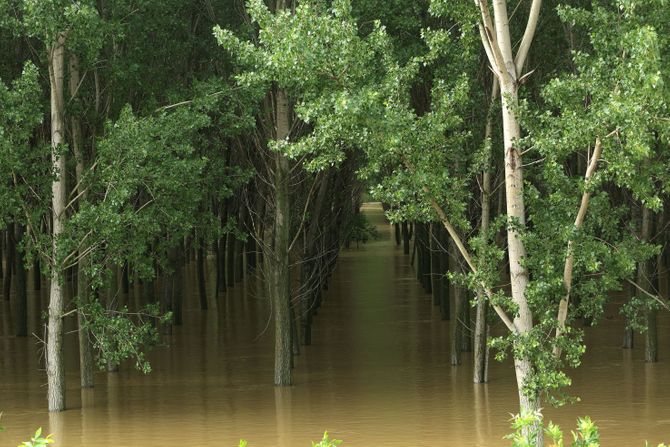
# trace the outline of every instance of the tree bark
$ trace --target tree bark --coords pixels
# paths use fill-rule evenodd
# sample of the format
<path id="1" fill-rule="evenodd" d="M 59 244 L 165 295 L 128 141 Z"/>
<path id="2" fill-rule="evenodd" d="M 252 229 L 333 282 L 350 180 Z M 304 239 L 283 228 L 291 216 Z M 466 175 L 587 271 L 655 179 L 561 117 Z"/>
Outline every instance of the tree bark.
<path id="1" fill-rule="evenodd" d="M 274 383 L 278 386 L 287 386 L 291 384 L 291 371 L 290 367 L 292 354 L 291 339 L 289 255 L 290 223 L 289 178 L 290 173 L 288 160 L 282 153 L 275 153 L 275 176 L 274 180 L 276 209 L 274 215 L 274 233 L 272 261 L 269 266 L 271 271 L 270 294 L 273 305 L 275 317 L 275 372 Z M 290 121 L 289 103 L 285 92 L 281 89 L 276 90 L 276 137 L 279 142 L 289 139 Z"/>
<path id="2" fill-rule="evenodd" d="M 14 299 L 15 327 L 15 333 L 17 337 L 23 337 L 27 336 L 27 282 L 24 251 L 16 250 L 15 255 L 15 263 L 14 267 L 15 273 L 15 295 Z M 15 227 L 15 235 L 14 239 L 17 245 L 23 238 L 25 228 L 16 222 Z"/>
<path id="3" fill-rule="evenodd" d="M 410 237 L 409 233 L 408 222 L 407 221 L 403 221 L 401 226 L 402 230 L 403 248 L 403 252 L 406 256 L 410 254 Z"/>
<path id="4" fill-rule="evenodd" d="M 450 320 L 450 281 L 446 274 L 449 270 L 450 261 L 449 246 L 449 237 L 445 229 L 440 227 L 440 233 L 441 249 L 439 262 L 441 283 L 440 286 L 440 314 L 442 320 Z"/>
<path id="5" fill-rule="evenodd" d="M 41 289 L 41 271 L 40 262 L 38 258 L 36 257 L 33 264 L 33 287 L 35 291 L 40 291 Z"/>
<path id="6" fill-rule="evenodd" d="M 196 265 L 197 276 L 200 305 L 200 310 L 208 310 L 207 292 L 207 288 L 205 271 L 205 260 L 206 252 L 204 248 L 204 241 L 201 239 L 197 241 L 198 243 Z"/>
<path id="7" fill-rule="evenodd" d="M 175 284 L 175 273 L 179 267 L 177 261 L 178 257 L 176 248 L 173 247 L 168 250 L 168 268 L 173 270 L 170 272 L 164 272 L 163 277 L 163 286 L 160 304 L 161 315 L 173 311 L 174 292 Z M 165 335 L 172 335 L 174 319 L 163 323 L 162 332 Z"/>
<path id="8" fill-rule="evenodd" d="M 120 275 L 119 274 L 120 267 L 116 265 L 112 265 L 110 269 L 112 273 L 109 282 L 107 289 L 106 304 L 108 311 L 116 311 L 119 307 L 120 294 L 119 279 Z M 107 361 L 107 373 L 117 373 L 119 370 L 119 363 L 109 360 Z"/>
<path id="9" fill-rule="evenodd" d="M 175 326 L 181 326 L 183 323 L 183 304 L 184 288 L 183 273 L 185 261 L 185 258 L 183 254 L 183 248 L 177 254 L 176 250 L 174 254 L 174 268 L 172 292 L 171 299 L 173 316 L 172 321 Z"/>
<path id="10" fill-rule="evenodd" d="M 235 283 L 235 275 L 234 277 L 236 259 L 235 252 L 236 236 L 231 232 L 227 234 L 226 249 L 226 260 L 225 264 L 226 270 L 226 283 L 227 287 L 234 287 Z"/>
<path id="11" fill-rule="evenodd" d="M 6 242 L 5 246 L 4 257 L 5 272 L 3 280 L 3 297 L 6 302 L 10 302 L 12 280 L 13 278 L 13 271 L 15 252 L 15 247 L 13 223 L 10 223 L 5 233 L 6 237 L 5 238 Z"/>
<path id="12" fill-rule="evenodd" d="M 656 318 L 657 320 L 656 310 L 650 308 L 646 311 L 645 318 L 647 327 L 645 333 L 645 361 L 653 363 L 657 362 L 658 358 L 657 347 L 657 329 Z M 638 263 L 637 282 L 646 292 L 653 293 L 653 287 L 651 281 L 651 277 L 650 260 Z M 650 240 L 652 223 L 652 213 L 650 209 L 643 206 L 641 225 L 641 232 L 640 236 L 641 242 L 646 243 Z M 639 297 L 644 300 L 649 300 L 650 298 L 639 291 L 642 295 Z"/>
<path id="13" fill-rule="evenodd" d="M 438 246 L 438 239 L 440 230 L 438 225 L 431 222 L 429 235 L 430 239 L 429 248 L 430 246 L 430 271 L 431 285 L 433 301 L 433 305 L 437 306 L 440 305 L 440 299 L 442 292 L 441 285 L 442 287 L 442 276 L 440 262 L 440 254 Z"/>
<path id="14" fill-rule="evenodd" d="M 488 309 L 486 297 L 484 292 L 480 287 L 477 291 L 477 298 L 475 327 L 474 338 L 474 357 L 473 380 L 476 383 L 485 383 L 488 379 L 487 375 L 488 359 L 487 339 L 488 329 L 487 317 Z M 489 230 L 491 215 L 491 167 L 490 162 L 482 174 L 481 193 L 481 219 L 480 234 L 486 238 Z M 499 86 L 497 79 L 493 79 L 489 107 L 485 129 L 485 141 L 489 148 L 493 134 L 493 111 L 498 98 Z M 491 158 L 490 152 L 487 158 Z"/>
<path id="15" fill-rule="evenodd" d="M 499 79 L 502 104 L 502 112 L 505 176 L 505 186 L 508 222 L 507 235 L 512 298 L 518 309 L 513 322 L 514 329 L 518 334 L 520 340 L 533 329 L 533 316 L 525 296 L 525 292 L 529 279 L 528 272 L 523 263 L 526 253 L 519 229 L 525 226 L 524 188 L 521 152 L 516 146 L 521 134 L 517 117 L 519 74 L 523 66 L 534 36 L 540 10 L 541 0 L 533 0 L 525 30 L 516 60 L 513 55 L 511 35 L 506 0 L 493 0 L 493 6 L 495 27 L 491 18 L 487 2 L 475 1 L 482 15 L 480 30 L 482 42 L 494 72 Z M 521 413 L 526 414 L 540 410 L 540 397 L 536 394 L 528 395 L 524 390 L 533 372 L 531 360 L 524 356 L 514 357 L 515 368 Z M 535 434 L 537 446 L 543 446 L 543 434 L 538 423 L 525 430 L 526 435 Z"/>
<path id="16" fill-rule="evenodd" d="M 94 359 L 89 331 L 85 327 L 85 317 L 81 308 L 88 304 L 90 287 L 85 268 L 88 258 L 84 256 L 78 258 L 77 275 L 77 292 L 79 305 L 77 313 L 80 371 L 80 383 L 82 388 L 89 388 L 94 386 Z M 80 120 L 76 116 L 71 119 L 72 146 L 76 163 L 75 168 L 77 187 L 80 203 L 88 198 L 84 189 L 83 180 L 85 165 L 85 159 L 82 147 L 82 133 Z M 79 62 L 77 56 L 72 54 L 69 60 L 69 91 L 71 100 L 75 98 L 80 81 Z M 86 251 L 85 247 L 80 250 L 79 255 Z"/>
<path id="17" fill-rule="evenodd" d="M 64 70 L 64 51 L 65 37 L 61 33 L 49 48 L 50 101 L 51 113 L 51 155 L 53 170 L 58 174 L 52 183 L 52 259 L 48 317 L 47 345 L 46 354 L 48 392 L 48 408 L 50 412 L 63 411 L 65 407 L 65 376 L 63 358 L 63 313 L 64 309 L 63 270 L 59 260 L 58 251 L 58 239 L 62 233 L 65 220 L 66 192 L 66 172 L 65 153 L 61 154 L 64 135 L 64 102 L 63 98 Z"/>
<path id="18" fill-rule="evenodd" d="M 461 328 L 462 322 L 461 320 L 463 312 L 464 291 L 461 285 L 452 283 L 450 293 L 451 303 L 450 307 L 452 319 L 450 319 L 451 349 L 451 365 L 461 365 L 462 332 Z M 459 255 L 458 249 L 452 239 L 450 242 L 450 256 L 449 261 L 450 267 L 450 271 L 454 273 L 462 273 L 458 257 Z"/>

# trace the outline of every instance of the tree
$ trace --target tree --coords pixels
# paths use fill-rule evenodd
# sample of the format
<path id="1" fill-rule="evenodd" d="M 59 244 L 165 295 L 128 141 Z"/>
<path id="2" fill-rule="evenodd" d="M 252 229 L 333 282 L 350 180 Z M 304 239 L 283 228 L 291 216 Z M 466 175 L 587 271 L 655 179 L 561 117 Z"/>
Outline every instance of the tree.
<path id="1" fill-rule="evenodd" d="M 275 385 L 290 385 L 291 343 L 289 257 L 295 235 L 291 234 L 289 181 L 291 172 L 300 169 L 320 171 L 344 161 L 346 148 L 355 145 L 357 122 L 375 92 L 353 90 L 366 81 L 365 77 L 375 55 L 375 45 L 379 45 L 379 29 L 365 40 L 358 36 L 356 24 L 351 17 L 351 5 L 346 1 L 338 1 L 328 8 L 325 2 L 307 2 L 294 6 L 283 1 L 275 2 L 273 12 L 260 0 L 246 2 L 252 22 L 259 27 L 255 43 L 240 41 L 232 32 L 216 27 L 215 34 L 219 43 L 235 56 L 239 69 L 236 82 L 254 94 L 257 101 L 263 105 L 259 113 L 262 131 L 258 150 L 264 160 L 268 189 L 274 200 L 266 201 L 271 220 L 263 225 L 262 249 L 265 266 L 266 284 L 275 315 Z"/>

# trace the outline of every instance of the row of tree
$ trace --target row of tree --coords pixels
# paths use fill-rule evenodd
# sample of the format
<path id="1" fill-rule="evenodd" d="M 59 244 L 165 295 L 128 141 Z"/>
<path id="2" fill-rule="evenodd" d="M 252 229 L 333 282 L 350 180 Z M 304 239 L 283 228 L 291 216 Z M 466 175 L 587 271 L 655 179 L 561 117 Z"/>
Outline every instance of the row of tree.
<path id="1" fill-rule="evenodd" d="M 356 236 L 361 185 L 354 175 L 355 155 L 344 161 L 339 174 L 334 168 L 312 172 L 267 146 L 269 141 L 301 132 L 279 91 L 262 92 L 229 83 L 229 59 L 222 55 L 211 32 L 216 23 L 244 29 L 245 13 L 228 14 L 243 6 L 231 1 L 185 3 L 180 1 L 58 2 L 2 1 L 2 42 L 16 53 L 2 61 L 2 79 L 14 79 L 10 85 L 1 84 L 2 109 L 0 116 L 2 222 L 4 227 L 2 248 L 4 299 L 9 301 L 11 289 L 15 335 L 27 336 L 27 270 L 32 272 L 36 290 L 44 283 L 49 287 L 46 351 L 49 410 L 65 410 L 65 378 L 63 366 L 63 319 L 76 312 L 78 322 L 81 387 L 92 387 L 96 362 L 114 372 L 124 358 L 132 357 L 140 369 L 150 370 L 142 350 L 182 321 L 182 269 L 194 253 L 201 309 L 219 301 L 208 297 L 205 274 L 208 255 L 214 256 L 217 297 L 245 276 L 262 270 L 275 311 L 277 334 L 277 385 L 290 384 L 290 367 L 301 327 L 303 340 L 309 344 L 312 318 L 342 243 Z M 130 303 L 126 295 L 131 287 L 142 288 L 142 303 Z M 300 287 L 290 295 L 290 269 L 300 278 Z M 171 42 L 168 46 L 156 47 L 158 41 Z"/>
<path id="2" fill-rule="evenodd" d="M 669 12 L 664 0 L 575 0 L 564 3 L 536 0 L 511 6 L 504 0 L 466 2 L 349 0 L 202 1 L 106 0 L 2 0 L 2 40 L 15 54 L 2 60 L 0 77 L 14 81 L 1 89 L 2 217 L 26 267 L 39 268 L 50 280 L 47 363 L 51 410 L 64 409 L 61 352 L 64 273 L 76 266 L 80 328 L 94 315 L 121 315 L 109 298 L 97 314 L 92 309 L 118 273 L 142 282 L 178 270 L 183 246 L 195 247 L 200 273 L 209 249 L 216 252 L 218 281 L 234 279 L 243 252 L 250 268 L 261 266 L 275 321 L 275 385 L 290 385 L 291 359 L 300 339 L 309 344 L 312 314 L 341 244 L 354 227 L 362 183 L 387 206 L 387 214 L 394 222 L 414 222 L 419 275 L 447 317 L 469 319 L 467 287 L 474 298 L 476 381 L 486 381 L 486 352 L 489 345 L 513 356 L 522 412 L 539 411 L 542 395 L 561 402 L 561 389 L 570 383 L 565 368 L 577 366 L 584 348 L 575 319 L 597 320 L 610 293 L 625 287 L 636 292 L 624 307 L 631 329 L 645 329 L 646 359 L 657 360 L 656 312 L 667 304 L 657 291 L 658 274 L 664 267 L 666 224 L 663 207 L 667 194 Z M 173 292 L 164 286 L 162 311 L 147 309 L 148 316 L 178 311 Z M 452 362 L 458 363 L 460 329 L 453 324 Z M 490 338 L 488 325 L 499 320 L 506 333 Z M 291 288 L 291 270 L 298 272 L 300 287 Z M 448 271 L 453 298 L 439 275 Z M 409 229 L 398 232 L 408 248 Z M 209 303 L 202 287 L 202 308 Z"/>

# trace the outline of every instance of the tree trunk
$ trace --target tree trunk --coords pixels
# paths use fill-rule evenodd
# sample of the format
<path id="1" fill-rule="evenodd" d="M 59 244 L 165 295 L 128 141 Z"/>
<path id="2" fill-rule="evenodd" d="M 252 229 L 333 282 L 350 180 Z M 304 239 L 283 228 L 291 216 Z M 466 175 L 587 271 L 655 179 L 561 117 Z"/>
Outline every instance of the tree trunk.
<path id="1" fill-rule="evenodd" d="M 225 265 L 226 257 L 226 234 L 218 238 L 216 250 L 216 288 L 217 302 L 218 300 L 218 295 L 226 291 L 225 275 L 226 269 Z M 227 223 L 227 208 L 225 203 L 221 205 L 221 209 L 219 212 L 219 222 L 220 228 L 224 228 Z"/>
<path id="2" fill-rule="evenodd" d="M 430 249 L 430 271 L 431 285 L 433 300 L 433 305 L 439 306 L 442 292 L 441 285 L 442 287 L 442 275 L 440 263 L 439 239 L 438 239 L 440 231 L 440 226 L 434 223 L 430 223 L 430 241 L 429 245 Z"/>
<path id="3" fill-rule="evenodd" d="M 461 319 L 462 315 L 462 311 L 465 292 L 461 285 L 452 283 L 450 293 L 451 303 L 450 308 L 452 317 L 450 321 L 451 349 L 451 365 L 461 365 L 461 347 L 462 343 L 461 339 L 462 333 L 461 327 L 462 323 Z M 458 258 L 459 254 L 458 249 L 452 239 L 450 242 L 450 260 L 449 258 L 450 270 L 454 273 L 462 273 L 461 264 Z"/>
<path id="4" fill-rule="evenodd" d="M 479 287 L 477 294 L 476 316 L 474 338 L 474 358 L 473 379 L 475 383 L 485 383 L 488 379 L 487 375 L 488 363 L 487 335 L 488 331 L 487 315 L 488 309 L 486 297 L 484 291 Z M 481 221 L 480 234 L 488 240 L 487 234 L 489 230 L 491 215 L 491 165 L 487 166 L 482 174 L 481 195 Z M 494 107 L 497 101 L 499 87 L 497 79 L 494 79 L 492 84 L 491 96 L 485 129 L 485 142 L 490 147 L 493 131 L 493 115 Z"/>
<path id="5" fill-rule="evenodd" d="M 3 297 L 6 302 L 10 301 L 12 278 L 13 280 L 13 271 L 15 251 L 15 247 L 13 223 L 9 223 L 5 232 L 6 240 L 4 255 L 5 259 L 4 258 L 5 271 L 3 283 Z"/>
<path id="6" fill-rule="evenodd" d="M 399 222 L 394 224 L 394 229 L 395 241 L 397 246 L 400 246 L 402 238 L 401 235 L 401 230 Z"/>
<path id="7" fill-rule="evenodd" d="M 206 252 L 204 248 L 204 241 L 200 239 L 196 242 L 198 243 L 197 254 L 196 266 L 198 286 L 200 305 L 201 310 L 206 310 L 208 309 L 206 276 L 205 271 L 205 260 Z"/>
<path id="8" fill-rule="evenodd" d="M 112 264 L 111 271 L 112 272 L 107 289 L 106 305 L 108 310 L 113 311 L 117 310 L 119 307 L 120 293 L 119 280 L 120 274 L 119 276 L 120 267 Z M 119 363 L 108 360 L 107 365 L 107 372 L 111 373 L 115 373 L 119 371 Z"/>
<path id="9" fill-rule="evenodd" d="M 522 337 L 533 329 L 533 316 L 526 300 L 525 293 L 529 278 L 528 273 L 523 263 L 526 256 L 525 247 L 517 229 L 517 225 L 525 226 L 525 207 L 523 193 L 523 182 L 522 161 L 520 152 L 515 146 L 520 137 L 520 130 L 516 115 L 518 100 L 517 87 L 515 83 L 501 83 L 501 90 L 505 152 L 504 156 L 505 164 L 505 184 L 507 208 L 509 223 L 507 233 L 511 288 L 513 301 L 518 307 L 518 312 L 514 319 L 514 324 Z M 527 414 L 537 411 L 541 408 L 540 397 L 536 395 L 527 396 L 524 390 L 533 370 L 531 361 L 526 357 L 515 358 L 515 367 L 521 414 Z M 543 445 L 543 435 L 538 425 L 528 428 L 527 433 L 535 432 L 539 438 L 537 445 Z"/>
<path id="10" fill-rule="evenodd" d="M 245 245 L 244 241 L 240 240 L 236 238 L 235 241 L 234 249 L 236 260 L 235 259 L 234 279 L 237 284 L 242 281 L 244 277 L 244 271 L 246 263 L 245 264 L 244 257 Z M 238 223 L 241 227 L 245 221 L 245 209 L 244 203 L 240 202 L 238 213 Z"/>
<path id="11" fill-rule="evenodd" d="M 163 287 L 161 297 L 160 306 L 161 314 L 165 314 L 173 311 L 174 290 L 175 284 L 175 275 L 179 267 L 177 261 L 178 257 L 177 250 L 175 247 L 168 249 L 168 268 L 172 269 L 172 271 L 163 273 Z M 172 321 L 168 321 L 163 324 L 162 331 L 164 335 L 172 335 L 174 318 Z"/>
<path id="12" fill-rule="evenodd" d="M 77 293 L 79 306 L 77 311 L 80 370 L 80 383 L 82 388 L 89 388 L 94 386 L 94 360 L 89 332 L 85 327 L 85 316 L 80 309 L 88 303 L 90 286 L 85 269 L 87 261 L 87 257 L 79 257 L 77 271 Z M 86 200 L 87 196 L 82 184 L 85 166 L 85 160 L 81 142 L 82 134 L 80 120 L 76 117 L 72 117 L 71 123 L 72 146 L 75 159 L 75 170 L 77 186 L 77 192 L 80 202 Z M 71 55 L 69 62 L 70 77 L 69 82 L 69 91 L 71 100 L 75 98 L 80 81 L 79 61 L 76 55 Z M 80 255 L 87 250 L 83 248 L 79 251 Z"/>
<path id="13" fill-rule="evenodd" d="M 0 279 L 4 278 L 4 273 L 5 263 L 4 265 L 5 257 L 5 240 L 6 232 L 4 231 L 0 231 Z"/>
<path id="14" fill-rule="evenodd" d="M 406 256 L 410 254 L 410 238 L 408 226 L 408 222 L 403 220 L 402 225 L 402 230 L 403 248 L 403 252 Z"/>
<path id="15" fill-rule="evenodd" d="M 450 316 L 450 283 L 446 274 L 449 270 L 449 236 L 442 226 L 438 230 L 438 237 L 440 242 L 439 253 L 439 262 L 440 294 L 439 298 L 440 314 L 442 320 L 449 320 Z"/>
<path id="16" fill-rule="evenodd" d="M 38 258 L 36 257 L 33 263 L 33 287 L 35 291 L 40 291 L 41 289 L 41 271 L 40 262 Z"/>
<path id="17" fill-rule="evenodd" d="M 181 326 L 183 323 L 183 304 L 184 288 L 183 273 L 185 261 L 185 258 L 183 254 L 183 248 L 178 252 L 180 253 L 174 252 L 174 271 L 173 278 L 172 295 L 171 299 L 173 316 L 172 321 L 175 326 Z"/>
<path id="18" fill-rule="evenodd" d="M 270 292 L 275 318 L 275 372 L 274 383 L 278 386 L 287 386 L 291 384 L 291 371 L 290 367 L 292 354 L 291 339 L 290 294 L 289 253 L 290 225 L 289 178 L 290 172 L 288 159 L 278 152 L 275 156 L 276 163 L 274 180 L 276 209 L 274 215 L 274 227 L 273 254 L 269 269 L 271 273 Z M 283 89 L 276 89 L 276 139 L 280 141 L 287 140 L 289 136 L 290 122 L 290 113 L 288 99 Z"/>
<path id="19" fill-rule="evenodd" d="M 236 239 L 235 234 L 231 232 L 227 234 L 226 251 L 226 261 L 225 265 L 226 269 L 226 283 L 227 287 L 234 287 L 235 281 L 234 273 L 235 271 L 235 249 Z"/>
<path id="20" fill-rule="evenodd" d="M 645 361 L 654 363 L 658 361 L 657 344 L 657 325 L 656 323 L 657 317 L 655 309 L 647 309 L 645 317 L 647 327 L 645 333 Z M 649 293 L 654 293 L 651 281 L 650 260 L 638 263 L 637 284 Z M 644 244 L 650 240 L 652 223 L 652 212 L 647 207 L 643 207 L 642 213 L 641 230 L 640 239 Z M 641 299 L 647 301 L 651 299 L 641 291 L 639 294 Z"/>
<path id="21" fill-rule="evenodd" d="M 471 325 L 472 319 L 469 292 L 467 288 L 464 288 L 464 298 L 462 308 L 462 315 L 460 327 L 461 331 L 461 352 L 472 352 L 472 332 Z"/>
<path id="22" fill-rule="evenodd" d="M 518 309 L 510 329 L 517 333 L 514 340 L 523 340 L 533 327 L 533 317 L 525 296 L 525 291 L 530 277 L 523 263 L 527 252 L 517 228 L 525 226 L 524 188 L 521 152 L 516 146 L 521 135 L 519 123 L 517 117 L 519 74 L 524 66 L 536 29 L 542 0 L 533 0 L 531 5 L 525 30 L 515 59 L 512 48 L 512 40 L 506 0 L 494 0 L 492 4 L 495 17 L 492 22 L 488 2 L 476 2 L 481 14 L 482 20 L 479 25 L 481 39 L 489 61 L 499 81 L 502 104 L 502 115 L 504 150 L 505 186 L 508 222 L 507 235 L 511 290 L 512 298 Z M 521 413 L 526 414 L 540 410 L 540 397 L 535 393 L 527 395 L 524 391 L 533 372 L 531 360 L 524 356 L 515 356 L 515 368 Z M 533 437 L 537 446 L 544 446 L 542 428 L 538 422 L 523 431 L 527 438 Z"/>
<path id="23" fill-rule="evenodd" d="M 65 410 L 65 376 L 63 358 L 63 324 L 64 296 L 62 270 L 58 254 L 58 240 L 63 231 L 63 227 L 66 217 L 65 213 L 66 199 L 66 172 L 65 153 L 61 154 L 64 134 L 64 98 L 63 94 L 64 74 L 64 49 L 65 37 L 61 33 L 49 49 L 50 100 L 51 114 L 51 153 L 53 170 L 58 174 L 52 183 L 52 259 L 48 317 L 47 345 L 46 354 L 48 393 L 48 408 L 50 412 Z"/>
<path id="24" fill-rule="evenodd" d="M 27 336 L 27 285 L 25 263 L 25 258 L 22 250 L 16 250 L 15 255 L 15 262 L 14 266 L 15 274 L 15 295 L 14 299 L 15 307 L 15 333 L 17 337 L 23 337 Z M 24 227 L 18 223 L 14 225 L 16 227 L 14 239 L 17 245 L 23 239 L 24 231 Z"/>

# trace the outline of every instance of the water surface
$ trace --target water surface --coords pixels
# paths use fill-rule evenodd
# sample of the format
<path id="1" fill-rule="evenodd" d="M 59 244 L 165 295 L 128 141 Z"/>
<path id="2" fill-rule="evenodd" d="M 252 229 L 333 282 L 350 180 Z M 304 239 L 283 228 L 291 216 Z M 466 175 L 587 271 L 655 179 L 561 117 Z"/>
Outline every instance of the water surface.
<path id="1" fill-rule="evenodd" d="M 94 390 L 79 389 L 76 333 L 67 334 L 67 412 L 49 415 L 46 411 L 46 378 L 41 366 L 38 338 L 19 339 L 8 335 L 0 336 L 0 409 L 7 432 L 0 434 L 0 446 L 15 446 L 38 426 L 55 435 L 59 447 L 120 446 L 235 446 L 242 437 L 252 446 L 308 447 L 326 429 L 351 447 L 470 446 L 506 446 L 509 414 L 518 410 L 512 364 L 492 362 L 489 385 L 473 385 L 470 355 L 463 355 L 464 364 L 455 368 L 449 364 L 449 323 L 440 321 L 439 311 L 417 283 L 408 257 L 392 242 L 390 230 L 377 206 L 366 206 L 365 212 L 381 229 L 382 239 L 342 253 L 323 306 L 315 318 L 313 345 L 302 349 L 294 371 L 294 386 L 283 389 L 272 387 L 273 347 L 270 307 L 255 279 L 239 285 L 214 300 L 210 295 L 210 311 L 200 312 L 194 286 L 186 300 L 183 325 L 149 356 L 154 372 L 145 376 L 124 364 L 118 374 L 97 373 Z M 647 365 L 643 360 L 642 337 L 636 340 L 640 346 L 629 352 L 620 348 L 623 323 L 613 307 L 599 327 L 587 331 L 588 350 L 582 367 L 573 373 L 573 391 L 582 402 L 557 410 L 546 410 L 547 417 L 570 430 L 577 415 L 590 415 L 602 429 L 603 446 L 643 446 L 645 439 L 653 443 L 670 440 L 670 366 L 667 347 L 669 318 L 662 314 L 659 324 L 661 362 Z M 6 304 L 1 308 L 0 334 L 12 333 Z M 40 322 L 33 318 L 29 329 L 41 336 Z M 30 295 L 31 307 L 41 300 L 44 306 L 45 297 Z M 187 277 L 193 277 L 193 265 L 187 266 Z"/>

